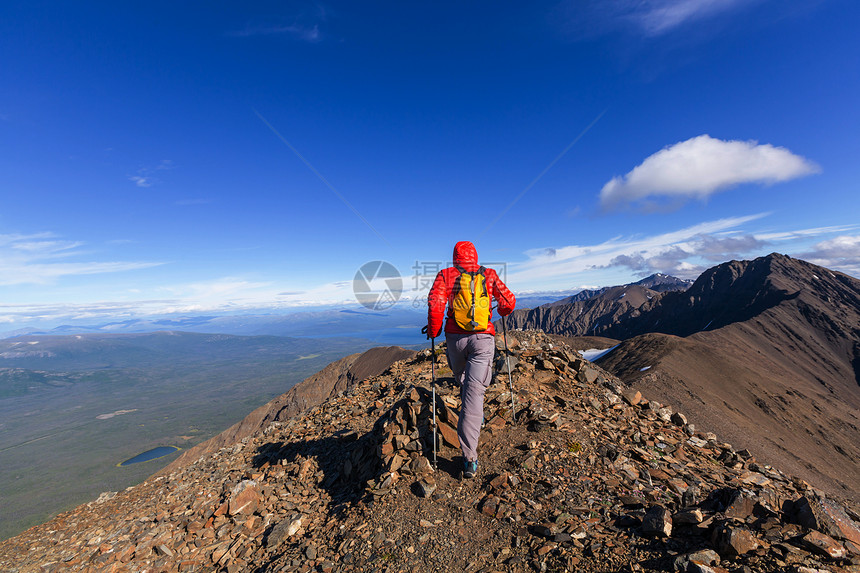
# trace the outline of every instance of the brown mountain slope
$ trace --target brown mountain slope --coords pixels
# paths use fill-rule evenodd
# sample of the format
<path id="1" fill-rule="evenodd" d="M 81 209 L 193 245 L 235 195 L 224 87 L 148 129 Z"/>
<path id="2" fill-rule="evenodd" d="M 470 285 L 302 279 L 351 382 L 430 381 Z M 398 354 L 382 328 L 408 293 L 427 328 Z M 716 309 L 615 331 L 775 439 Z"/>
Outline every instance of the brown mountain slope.
<path id="1" fill-rule="evenodd" d="M 860 280 L 778 254 L 751 261 L 733 261 L 705 272 L 685 294 L 670 293 L 645 309 L 639 317 L 610 331 L 618 335 L 654 330 L 687 336 L 683 338 L 661 334 L 643 334 L 629 339 L 599 362 L 626 382 L 691 413 L 693 417 L 761 456 L 836 493 L 858 499 L 860 488 L 860 360 Z"/>
<path id="2" fill-rule="evenodd" d="M 202 455 L 214 452 L 221 448 L 238 442 L 242 439 L 269 426 L 273 422 L 285 420 L 368 378 L 381 374 L 394 362 L 411 357 L 416 352 L 393 346 L 372 348 L 362 353 L 357 353 L 347 356 L 328 365 L 321 371 L 309 377 L 272 401 L 256 409 L 242 420 L 216 436 L 184 452 L 175 460 L 159 473 L 165 474 L 175 470 L 197 459 Z"/>
<path id="3" fill-rule="evenodd" d="M 792 478 L 711 435 L 693 432 L 680 413 L 623 392 L 616 378 L 576 357 L 574 350 L 539 335 L 518 333 L 518 361 L 513 374 L 518 422 L 512 425 L 508 384 L 504 378 L 488 389 L 487 420 L 479 450 L 481 465 L 477 479 L 460 480 L 458 450 L 447 441 L 459 407 L 457 389 L 440 380 L 435 404 L 430 398 L 430 360 L 445 361 L 426 350 L 282 423 L 277 423 L 172 472 L 78 508 L 0 544 L 0 570 L 18 573 L 61 571 L 397 572 L 534 571 L 628 572 L 700 571 L 763 573 L 782 571 L 856 571 L 860 566 L 860 532 L 855 511 L 843 509 Z M 432 471 L 432 410 L 439 420 L 438 470 Z"/>
<path id="4" fill-rule="evenodd" d="M 774 350 L 768 341 L 763 343 L 733 327 L 727 327 L 719 331 L 697 334 L 687 338 L 661 334 L 642 335 L 626 341 L 598 362 L 643 394 L 656 397 L 688 413 L 691 423 L 711 428 L 739 447 L 748 449 L 765 462 L 784 468 L 835 495 L 856 500 L 860 499 L 860 404 L 857 393 L 834 394 L 812 377 L 804 376 L 792 356 Z"/>

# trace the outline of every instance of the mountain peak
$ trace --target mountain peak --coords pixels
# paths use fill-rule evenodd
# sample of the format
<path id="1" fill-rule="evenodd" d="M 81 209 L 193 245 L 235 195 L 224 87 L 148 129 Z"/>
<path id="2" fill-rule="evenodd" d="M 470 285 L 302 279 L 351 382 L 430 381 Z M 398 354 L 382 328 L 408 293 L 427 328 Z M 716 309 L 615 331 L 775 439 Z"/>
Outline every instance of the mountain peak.
<path id="1" fill-rule="evenodd" d="M 688 279 L 682 279 L 669 275 L 661 273 L 655 273 L 632 284 L 638 285 L 659 292 L 663 292 L 681 290 L 686 290 L 689 286 L 693 284 L 693 281 Z"/>

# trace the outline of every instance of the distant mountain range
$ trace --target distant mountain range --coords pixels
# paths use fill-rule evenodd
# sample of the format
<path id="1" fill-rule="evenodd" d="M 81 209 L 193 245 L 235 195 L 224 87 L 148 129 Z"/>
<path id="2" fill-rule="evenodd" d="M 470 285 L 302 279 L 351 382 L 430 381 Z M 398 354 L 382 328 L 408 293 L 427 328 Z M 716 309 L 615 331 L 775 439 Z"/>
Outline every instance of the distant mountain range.
<path id="1" fill-rule="evenodd" d="M 606 334 L 614 325 L 623 323 L 633 317 L 638 316 L 640 307 L 665 292 L 683 291 L 690 287 L 694 282 L 662 274 L 655 274 L 634 283 L 592 290 L 584 290 L 574 295 L 532 309 L 516 310 L 506 318 L 506 327 L 518 329 L 538 329 L 549 333 L 570 336 L 611 336 Z"/>

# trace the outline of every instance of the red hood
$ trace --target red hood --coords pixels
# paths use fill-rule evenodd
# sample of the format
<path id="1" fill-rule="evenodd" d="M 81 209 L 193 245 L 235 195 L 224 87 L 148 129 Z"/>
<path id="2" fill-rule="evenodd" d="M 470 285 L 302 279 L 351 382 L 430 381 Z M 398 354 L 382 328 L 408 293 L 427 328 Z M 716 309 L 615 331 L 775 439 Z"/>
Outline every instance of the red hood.
<path id="1" fill-rule="evenodd" d="M 461 266 L 465 271 L 474 272 L 479 269 L 477 252 L 473 244 L 467 241 L 456 242 L 453 252 L 453 260 L 454 264 Z"/>

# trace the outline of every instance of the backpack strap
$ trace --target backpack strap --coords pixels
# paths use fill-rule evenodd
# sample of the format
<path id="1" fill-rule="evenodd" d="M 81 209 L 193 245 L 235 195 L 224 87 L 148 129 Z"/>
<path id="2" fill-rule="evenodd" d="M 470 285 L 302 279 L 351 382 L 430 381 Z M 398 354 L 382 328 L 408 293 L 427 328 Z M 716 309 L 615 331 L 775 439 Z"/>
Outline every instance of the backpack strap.
<path id="1" fill-rule="evenodd" d="M 482 276 L 483 280 L 483 286 L 484 294 L 488 299 L 489 297 L 489 293 L 488 293 L 486 277 L 485 273 L 487 269 L 485 267 L 481 266 L 480 265 L 478 273 Z"/>

